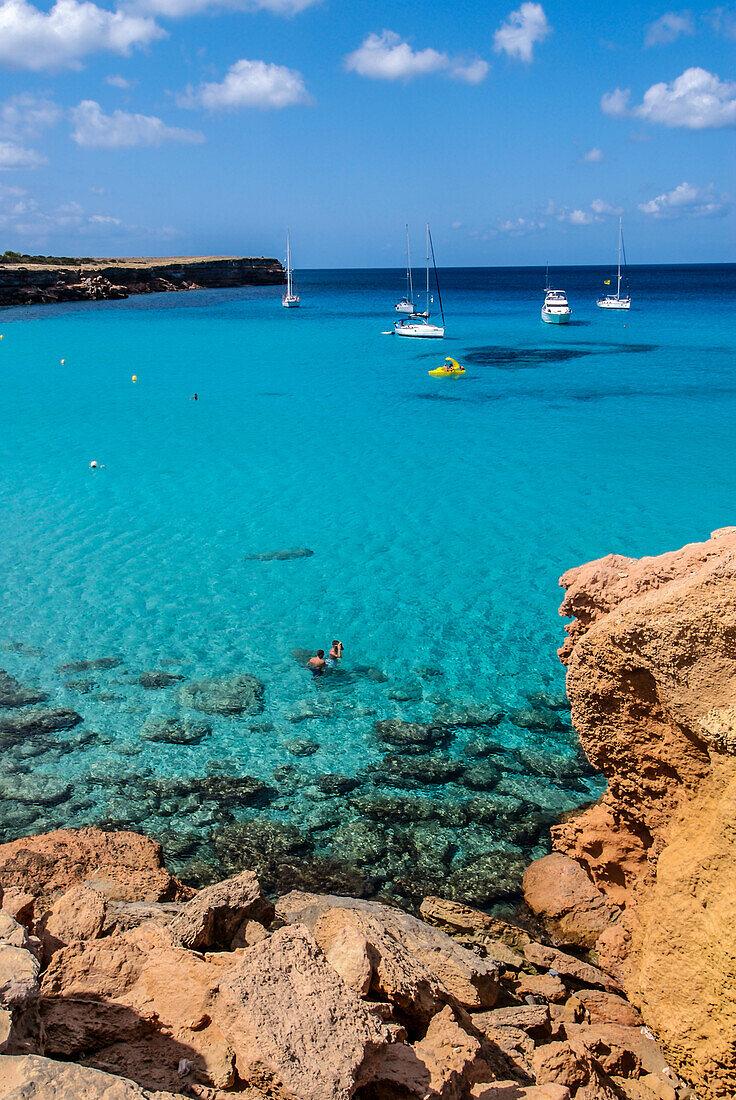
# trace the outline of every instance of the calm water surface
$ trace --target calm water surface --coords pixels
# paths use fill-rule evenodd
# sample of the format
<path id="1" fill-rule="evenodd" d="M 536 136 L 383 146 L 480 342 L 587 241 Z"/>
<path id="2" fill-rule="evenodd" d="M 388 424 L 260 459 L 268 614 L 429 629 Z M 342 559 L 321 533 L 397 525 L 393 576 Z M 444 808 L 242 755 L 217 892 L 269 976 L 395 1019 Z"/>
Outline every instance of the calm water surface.
<path id="1" fill-rule="evenodd" d="M 530 269 L 451 270 L 441 273 L 448 334 L 442 343 L 384 337 L 403 284 L 397 271 L 310 272 L 300 276 L 301 310 L 282 310 L 279 287 L 157 295 L 115 303 L 4 310 L 0 316 L 3 403 L 0 460 L 1 663 L 19 681 L 48 695 L 40 707 L 72 709 L 84 718 L 73 730 L 18 733 L 23 707 L 0 710 L 5 736 L 0 793 L 0 831 L 5 838 L 64 824 L 128 824 L 163 837 L 170 859 L 195 879 L 255 863 L 270 882 L 306 880 L 414 899 L 434 886 L 486 905 L 514 890 L 524 860 L 544 849 L 548 821 L 597 795 L 601 784 L 581 765 L 559 698 L 565 679 L 554 653 L 562 637 L 557 579 L 567 567 L 608 553 L 657 554 L 734 522 L 736 485 L 736 266 L 631 269 L 633 309 L 619 315 L 595 309 L 606 271 L 581 267 L 554 272 L 574 310 L 570 326 L 545 326 L 539 320 L 544 272 Z M 194 680 L 246 672 L 264 683 L 262 711 L 241 717 L 195 712 L 185 686 Z M 415 753 L 380 740 L 374 723 L 387 718 L 431 723 L 439 718 L 447 724 Z M 342 674 L 312 682 L 300 651 L 328 645 L 334 636 L 346 644 Z M 139 736 L 158 717 L 177 718 L 194 744 Z M 448 353 L 468 366 L 463 379 L 434 379 L 426 374 Z M 138 676 L 155 668 L 183 678 L 158 691 L 142 687 Z M 285 561 L 246 560 L 246 556 L 306 547 L 314 555 Z M 105 657 L 121 657 L 116 667 L 58 671 L 60 665 Z M 479 704 L 496 706 L 505 717 L 468 729 Z M 248 791 L 233 781 L 246 775 L 260 781 Z"/>

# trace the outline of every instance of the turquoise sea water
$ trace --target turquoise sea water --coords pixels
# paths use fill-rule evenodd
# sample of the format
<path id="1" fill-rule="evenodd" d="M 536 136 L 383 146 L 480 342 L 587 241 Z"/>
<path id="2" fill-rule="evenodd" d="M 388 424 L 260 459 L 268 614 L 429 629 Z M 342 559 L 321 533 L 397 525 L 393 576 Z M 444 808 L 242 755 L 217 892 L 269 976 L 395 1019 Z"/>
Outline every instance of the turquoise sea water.
<path id="1" fill-rule="evenodd" d="M 522 269 L 441 272 L 448 333 L 441 343 L 385 337 L 402 284 L 399 272 L 311 272 L 300 277 L 301 310 L 282 310 L 279 287 L 157 295 L 122 302 L 5 310 L 0 314 L 3 427 L 0 443 L 0 572 L 3 595 L 0 664 L 23 684 L 48 696 L 38 707 L 72 709 L 84 719 L 71 730 L 17 732 L 28 707 L 0 709 L 5 735 L 0 830 L 4 839 L 61 824 L 127 824 L 163 837 L 170 859 L 196 880 L 251 862 L 273 883 L 307 880 L 414 899 L 441 880 L 455 895 L 486 905 L 515 889 L 524 860 L 544 849 L 548 822 L 602 789 L 581 763 L 559 699 L 565 680 L 555 654 L 563 635 L 557 579 L 566 568 L 606 553 L 657 554 L 734 522 L 736 496 L 736 266 L 632 269 L 633 309 L 627 314 L 605 314 L 593 305 L 605 273 L 588 267 L 556 271 L 575 311 L 570 326 L 545 326 L 539 319 L 543 271 Z M 204 714 L 191 708 L 190 681 L 248 672 L 265 685 L 258 714 Z M 374 723 L 391 718 L 443 726 L 414 751 L 381 740 Z M 327 648 L 334 636 L 346 644 L 341 674 L 312 681 L 300 650 Z M 177 718 L 197 744 L 140 738 L 156 716 Z M 463 379 L 433 379 L 426 373 L 449 353 L 468 366 Z M 139 684 L 139 674 L 159 668 L 183 679 L 155 691 Z M 469 729 L 468 709 L 491 704 L 504 715 Z M 119 656 L 117 666 L 58 672 L 59 665 Z M 307 547 L 313 556 L 267 562 L 245 557 Z M 246 774 L 266 785 L 237 785 Z"/>

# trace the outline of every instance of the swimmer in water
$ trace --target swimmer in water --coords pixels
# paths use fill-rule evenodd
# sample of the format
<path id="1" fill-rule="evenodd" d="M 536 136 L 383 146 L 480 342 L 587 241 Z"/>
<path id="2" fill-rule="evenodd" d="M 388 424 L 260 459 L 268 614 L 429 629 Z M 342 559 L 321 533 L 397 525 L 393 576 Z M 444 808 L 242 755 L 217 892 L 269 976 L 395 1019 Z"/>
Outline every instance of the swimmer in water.
<path id="1" fill-rule="evenodd" d="M 190 400 L 195 401 L 199 400 L 198 399 L 198 394 L 196 393 L 194 393 Z"/>
<path id="2" fill-rule="evenodd" d="M 343 651 L 343 644 L 337 640 L 333 640 L 332 645 L 325 663 L 328 668 L 333 669 L 337 667 L 338 663 L 341 659 Z"/>
<path id="3" fill-rule="evenodd" d="M 318 649 L 315 656 L 311 657 L 307 663 L 307 667 L 315 678 L 323 674 L 326 663 L 324 656 L 324 650 Z"/>

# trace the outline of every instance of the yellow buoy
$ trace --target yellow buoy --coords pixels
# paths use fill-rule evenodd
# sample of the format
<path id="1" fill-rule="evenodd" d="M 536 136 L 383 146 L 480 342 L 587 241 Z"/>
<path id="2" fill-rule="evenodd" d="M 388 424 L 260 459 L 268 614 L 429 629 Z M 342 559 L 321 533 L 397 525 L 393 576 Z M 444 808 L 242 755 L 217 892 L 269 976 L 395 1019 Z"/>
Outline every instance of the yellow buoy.
<path id="1" fill-rule="evenodd" d="M 0 334 L 0 340 L 4 339 L 4 335 L 2 334 Z"/>
<path id="2" fill-rule="evenodd" d="M 132 378 L 132 382 L 135 383 L 137 382 L 137 375 L 133 375 Z"/>

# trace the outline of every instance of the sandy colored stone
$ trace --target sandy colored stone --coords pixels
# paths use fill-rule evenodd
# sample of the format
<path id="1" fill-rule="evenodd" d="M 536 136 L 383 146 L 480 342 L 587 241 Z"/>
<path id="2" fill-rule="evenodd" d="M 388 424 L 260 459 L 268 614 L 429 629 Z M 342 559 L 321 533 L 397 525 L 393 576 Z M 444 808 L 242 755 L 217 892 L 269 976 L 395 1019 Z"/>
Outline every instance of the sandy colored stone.
<path id="1" fill-rule="evenodd" d="M 296 925 L 280 929 L 266 940 L 247 950 L 240 961 L 221 981 L 221 1002 L 217 1018 L 234 1046 L 237 1070 L 244 1082 L 266 1078 L 297 1100 L 348 1100 L 359 1085 L 371 1080 L 378 1055 L 389 1039 L 385 1026 L 367 1011 L 358 995 L 350 989 L 328 963 L 307 927 Z"/>
<path id="2" fill-rule="evenodd" d="M 235 876 L 201 890 L 172 921 L 169 927 L 172 933 L 184 947 L 197 950 L 229 949 L 236 934 L 246 920 L 255 920 L 266 926 L 272 921 L 274 910 L 273 905 L 265 899 L 256 875 L 246 870 Z"/>
<path id="3" fill-rule="evenodd" d="M 161 845 L 151 839 L 132 832 L 105 832 L 93 827 L 76 830 L 61 830 L 9 842 L 0 846 L 0 882 L 5 890 L 15 889 L 37 897 L 53 898 L 74 886 L 86 883 L 110 899 L 163 901 L 190 897 L 194 892 L 182 884 L 164 868 Z"/>
<path id="4" fill-rule="evenodd" d="M 0 895 L 2 895 L 2 908 L 23 926 L 30 930 L 33 925 L 33 915 L 35 896 L 15 888 L 10 888 L 3 891 L 0 887 Z"/>
<path id="5" fill-rule="evenodd" d="M 334 936 L 326 953 L 327 960 L 347 985 L 362 997 L 366 996 L 370 990 L 373 973 L 372 950 L 364 934 L 356 927 L 346 924 Z"/>
<path id="6" fill-rule="evenodd" d="M 420 913 L 423 920 L 447 933 L 463 944 L 480 944 L 489 951 L 491 957 L 508 966 L 520 968 L 523 964 L 522 952 L 524 946 L 533 938 L 522 929 L 465 904 L 429 895 L 421 902 Z"/>
<path id="7" fill-rule="evenodd" d="M 54 951 L 75 941 L 99 938 L 104 927 L 106 915 L 106 900 L 100 892 L 82 884 L 71 888 L 56 901 L 48 914 L 41 922 L 37 930 L 43 944 L 45 961 L 48 962 Z"/>
<path id="8" fill-rule="evenodd" d="M 522 973 L 512 985 L 517 998 L 523 999 L 528 996 L 541 997 L 546 1001 L 555 1003 L 564 1001 L 567 996 L 567 989 L 562 979 L 555 975 L 549 974 L 532 974 Z"/>
<path id="9" fill-rule="evenodd" d="M 424 1038 L 413 1045 L 414 1053 L 429 1073 L 429 1083 L 427 1095 L 438 1100 L 460 1100 L 467 1095 L 468 1087 L 487 1074 L 488 1067 L 482 1058 L 482 1043 L 462 1027 L 452 1009 L 447 1006 L 432 1018 Z"/>
<path id="10" fill-rule="evenodd" d="M 571 1094 L 569 1088 L 556 1084 L 533 1085 L 525 1086 L 512 1081 L 499 1081 L 488 1083 L 481 1083 L 474 1086 L 470 1094 L 471 1100 L 569 1100 Z"/>
<path id="11" fill-rule="evenodd" d="M 603 930 L 621 914 L 618 906 L 612 905 L 591 880 L 581 864 L 558 851 L 531 862 L 523 877 L 524 899 L 534 913 L 543 919 L 558 942 L 564 945 L 592 947 Z"/>
<path id="12" fill-rule="evenodd" d="M 328 952 L 335 936 L 348 926 L 355 928 L 364 936 L 374 953 L 371 990 L 380 998 L 391 1001 L 404 1012 L 425 1023 L 446 1003 L 454 1003 L 470 1009 L 489 1007 L 495 1003 L 498 993 L 497 969 L 495 965 L 456 943 L 451 937 L 411 915 L 379 903 L 326 895 L 313 895 L 295 891 L 278 900 L 276 913 L 286 921 L 303 923 L 312 930 L 322 950 Z"/>
<path id="13" fill-rule="evenodd" d="M 736 894 L 731 870 L 736 863 L 736 758 L 733 754 L 736 732 L 736 528 L 724 528 L 705 541 L 656 558 L 628 559 L 609 557 L 566 573 L 561 581 L 567 590 L 561 612 L 574 617 L 563 652 L 573 722 L 589 759 L 604 772 L 609 784 L 605 797 L 591 809 L 553 828 L 554 847 L 580 862 L 609 900 L 626 908 L 619 930 L 606 930 L 595 945 L 603 964 L 615 970 L 674 1065 L 704 1099 L 736 1094 Z"/>
<path id="14" fill-rule="evenodd" d="M 75 943 L 56 951 L 42 979 L 40 1010 L 46 1033 L 46 1052 L 66 1058 L 84 1058 L 89 1064 L 116 1072 L 123 1072 L 145 1087 L 171 1089 L 177 1086 L 176 1068 L 182 1057 L 192 1061 L 192 1078 L 211 1087 L 227 1088 L 233 1081 L 233 1051 L 213 1017 L 219 984 L 227 969 L 167 941 L 166 929 L 156 925 L 144 925 L 131 932 L 98 940 Z M 229 959 L 233 965 L 239 960 L 236 954 Z"/>
<path id="15" fill-rule="evenodd" d="M 609 975 L 598 968 L 582 961 L 571 955 L 535 942 L 531 942 L 524 949 L 525 957 L 528 961 L 541 968 L 554 971 L 563 977 L 568 978 L 583 985 L 597 987 L 614 992 L 621 991 L 618 982 Z"/>
<path id="16" fill-rule="evenodd" d="M 621 1100 L 618 1089 L 583 1043 L 574 1040 L 568 1041 L 551 1043 L 538 1049 L 533 1060 L 537 1084 L 556 1084 L 568 1088 L 576 1100 Z"/>
<path id="17" fill-rule="evenodd" d="M 623 997 L 605 991 L 593 989 L 579 989 L 573 998 L 582 1008 L 588 1021 L 595 1024 L 612 1024 L 635 1028 L 642 1026 L 642 1019 L 639 1011 Z"/>
<path id="18" fill-rule="evenodd" d="M 474 1025 L 488 1035 L 490 1030 L 502 1026 L 517 1028 L 528 1034 L 537 1041 L 546 1041 L 550 1035 L 550 1013 L 547 1005 L 517 1005 L 473 1014 Z"/>
<path id="19" fill-rule="evenodd" d="M 0 1095 L 5 1100 L 179 1100 L 174 1094 L 145 1090 L 132 1081 L 105 1073 L 92 1068 L 61 1062 L 38 1056 L 0 1057 Z"/>

